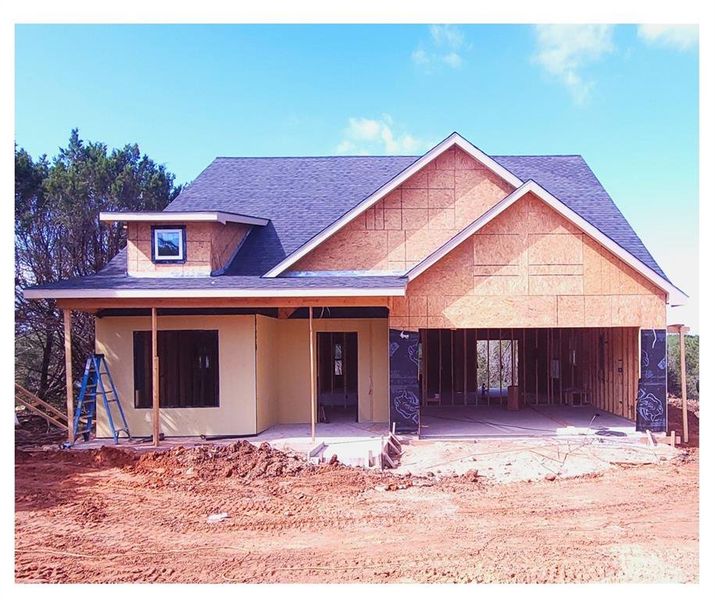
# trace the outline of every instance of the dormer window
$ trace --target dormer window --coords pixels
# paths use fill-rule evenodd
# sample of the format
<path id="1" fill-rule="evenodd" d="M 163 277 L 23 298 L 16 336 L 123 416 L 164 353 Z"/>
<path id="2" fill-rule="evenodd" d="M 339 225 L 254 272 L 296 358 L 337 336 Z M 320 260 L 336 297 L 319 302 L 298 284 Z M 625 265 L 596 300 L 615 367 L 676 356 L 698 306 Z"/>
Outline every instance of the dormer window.
<path id="1" fill-rule="evenodd" d="M 168 227 L 160 226 L 152 227 L 152 260 L 156 263 L 182 263 L 186 261 L 186 250 L 185 225 Z"/>

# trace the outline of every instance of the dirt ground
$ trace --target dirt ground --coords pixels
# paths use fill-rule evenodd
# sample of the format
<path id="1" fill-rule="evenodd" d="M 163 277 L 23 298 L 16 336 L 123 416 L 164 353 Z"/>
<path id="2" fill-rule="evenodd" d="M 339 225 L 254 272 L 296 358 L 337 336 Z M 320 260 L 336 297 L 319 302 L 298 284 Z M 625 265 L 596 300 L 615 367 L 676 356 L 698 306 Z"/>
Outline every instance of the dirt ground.
<path id="1" fill-rule="evenodd" d="M 139 455 L 111 447 L 90 451 L 16 452 L 16 581 L 21 582 L 547 582 L 694 582 L 698 580 L 698 448 L 691 448 L 674 460 L 643 466 L 622 465 L 591 476 L 497 483 L 470 472 L 460 476 L 419 478 L 384 474 L 332 464 L 315 466 L 267 447 L 238 442 L 223 447 L 210 446 Z M 228 512 L 226 520 L 208 524 L 210 514 Z"/>

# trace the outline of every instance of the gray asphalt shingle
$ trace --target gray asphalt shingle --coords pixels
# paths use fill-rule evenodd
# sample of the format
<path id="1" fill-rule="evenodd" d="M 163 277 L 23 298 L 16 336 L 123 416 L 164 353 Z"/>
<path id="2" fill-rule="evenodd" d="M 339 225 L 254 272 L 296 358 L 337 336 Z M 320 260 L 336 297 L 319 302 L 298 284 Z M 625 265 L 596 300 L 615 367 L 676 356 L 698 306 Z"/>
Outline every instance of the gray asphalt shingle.
<path id="1" fill-rule="evenodd" d="M 304 244 L 419 158 L 415 156 L 339 156 L 332 157 L 252 158 L 216 158 L 171 204 L 166 210 L 224 210 L 270 219 L 268 226 L 254 228 L 226 273 L 233 275 L 262 275 Z M 495 160 L 524 181 L 531 178 L 621 246 L 659 274 L 666 276 L 581 156 L 566 156 L 492 156 Z"/>
<path id="2" fill-rule="evenodd" d="M 83 277 L 69 279 L 37 287 L 32 289 L 49 290 L 57 289 L 114 290 L 218 290 L 299 290 L 322 289 L 345 289 L 349 288 L 366 290 L 377 289 L 405 289 L 408 279 L 398 276 L 373 276 L 357 277 L 341 276 L 264 278 L 255 276 L 178 277 L 174 278 L 166 277 L 129 277 L 125 273 L 118 273 L 111 267 L 96 274 Z"/>
<path id="3" fill-rule="evenodd" d="M 224 275 L 198 278 L 131 278 L 126 275 L 126 250 L 122 251 L 97 275 L 50 284 L 42 288 L 129 289 L 300 289 L 324 287 L 348 287 L 371 288 L 404 286 L 406 280 L 398 277 L 349 277 L 261 278 L 264 274 L 417 160 L 420 156 L 337 156 L 333 157 L 217 158 L 167 207 L 166 211 L 186 211 L 219 210 L 269 219 L 268 225 L 254 227 Z M 532 179 L 661 276 L 667 278 L 659 266 L 581 156 L 575 155 L 558 156 L 491 156 L 496 161 L 523 181 Z"/>

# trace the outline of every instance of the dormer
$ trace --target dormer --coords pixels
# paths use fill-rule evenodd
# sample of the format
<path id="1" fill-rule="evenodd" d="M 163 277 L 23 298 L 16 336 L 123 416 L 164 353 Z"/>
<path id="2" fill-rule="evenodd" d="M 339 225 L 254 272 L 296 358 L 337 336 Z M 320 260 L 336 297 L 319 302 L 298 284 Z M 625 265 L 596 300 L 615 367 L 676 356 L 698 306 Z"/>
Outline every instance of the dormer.
<path id="1" fill-rule="evenodd" d="M 127 274 L 134 277 L 203 277 L 221 274 L 229 264 L 253 226 L 265 226 L 269 220 L 220 211 L 166 211 L 162 212 L 100 212 L 100 222 L 124 222 L 127 230 Z"/>

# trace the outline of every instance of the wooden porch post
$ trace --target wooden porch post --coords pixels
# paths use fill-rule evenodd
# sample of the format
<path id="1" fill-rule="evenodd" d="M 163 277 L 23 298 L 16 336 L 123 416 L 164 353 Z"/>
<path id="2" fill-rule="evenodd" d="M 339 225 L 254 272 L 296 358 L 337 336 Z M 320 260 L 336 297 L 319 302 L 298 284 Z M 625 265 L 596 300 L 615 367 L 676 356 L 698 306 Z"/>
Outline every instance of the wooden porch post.
<path id="1" fill-rule="evenodd" d="M 315 442 L 315 437 L 316 425 L 315 421 L 316 417 L 316 397 L 315 382 L 316 384 L 315 369 L 314 342 L 313 337 L 313 309 L 309 305 L 308 309 L 309 313 L 309 341 L 310 363 L 310 390 L 311 412 L 311 437 L 313 442 Z"/>
<path id="2" fill-rule="evenodd" d="M 68 432 L 68 441 L 70 444 L 74 442 L 74 410 L 73 387 L 72 362 L 71 325 L 71 309 L 63 309 L 64 327 L 64 345 L 65 359 L 66 381 L 66 401 Z"/>
<path id="3" fill-rule="evenodd" d="M 160 443 L 160 428 L 159 383 L 159 361 L 158 352 L 157 323 L 158 319 L 157 314 L 157 309 L 152 306 L 151 313 L 152 339 L 152 417 L 153 439 L 153 446 L 158 447 Z"/>
<path id="4" fill-rule="evenodd" d="M 689 329 L 683 325 L 679 325 L 680 357 L 681 383 L 682 410 L 683 428 L 683 443 L 688 443 L 689 437 L 688 415 L 687 406 L 687 390 L 686 373 L 685 350 L 685 344 L 684 335 Z"/>

